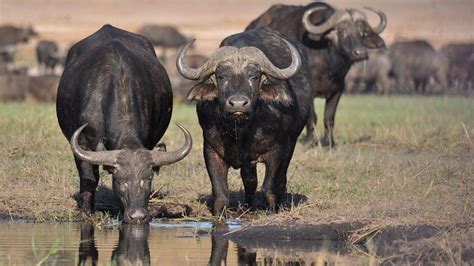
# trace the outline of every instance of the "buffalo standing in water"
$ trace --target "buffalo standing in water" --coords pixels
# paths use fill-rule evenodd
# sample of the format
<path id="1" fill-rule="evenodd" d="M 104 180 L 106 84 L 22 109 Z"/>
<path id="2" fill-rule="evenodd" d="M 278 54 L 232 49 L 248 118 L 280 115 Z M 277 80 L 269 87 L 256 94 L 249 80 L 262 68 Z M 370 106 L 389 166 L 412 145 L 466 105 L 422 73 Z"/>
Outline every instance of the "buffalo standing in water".
<path id="1" fill-rule="evenodd" d="M 366 8 L 378 14 L 381 22 L 375 27 L 370 26 L 364 13 L 356 9 L 337 9 L 326 3 L 316 2 L 303 6 L 274 5 L 251 23 L 246 30 L 262 27 L 269 27 L 285 35 L 299 40 L 307 48 L 313 79 L 313 96 L 326 99 L 324 118 L 325 134 L 321 141 L 323 145 L 331 147 L 335 145 L 333 134 L 334 122 L 337 105 L 344 90 L 345 77 L 352 63 L 368 59 L 368 49 L 381 48 L 385 47 L 384 41 L 378 36 L 386 28 L 386 15 L 381 11 L 370 7 Z M 312 143 L 314 127 L 317 120 L 316 115 L 313 110 L 307 124 L 308 135 L 305 142 Z"/>
<path id="2" fill-rule="evenodd" d="M 80 178 L 81 209 L 87 213 L 94 212 L 94 197 L 99 178 L 99 164 L 104 166 L 113 173 L 113 191 L 123 203 L 124 223 L 147 223 L 150 218 L 147 208 L 154 173 L 161 165 L 172 164 L 184 158 L 190 151 L 193 142 L 188 131 L 180 126 L 185 135 L 185 145 L 175 152 L 165 152 L 155 147 L 165 132 L 169 124 L 172 110 L 172 91 L 167 73 L 157 59 L 152 45 L 146 38 L 105 24 L 100 30 L 73 46 L 68 53 L 65 69 L 60 81 L 57 98 L 57 113 L 59 124 L 66 138 L 70 140 Z"/>
<path id="3" fill-rule="evenodd" d="M 312 107 L 311 87 L 311 78 L 304 48 L 296 41 L 287 40 L 280 34 L 270 29 L 259 29 L 230 36 L 223 40 L 220 46 L 201 67 L 195 69 L 188 66 L 186 60 L 186 53 L 192 42 L 185 46 L 178 56 L 177 69 L 184 78 L 202 81 L 192 88 L 187 99 L 197 101 L 197 113 L 204 137 L 204 157 L 208 173 L 211 180 L 214 199 L 213 212 L 216 216 L 229 204 L 227 176 L 229 167 L 240 168 L 244 186 L 246 204 L 252 205 L 257 186 L 257 178 L 256 163 L 264 163 L 266 171 L 262 191 L 268 205 L 272 210 L 280 203 L 286 190 L 287 170 L 299 135 L 303 129 Z"/>

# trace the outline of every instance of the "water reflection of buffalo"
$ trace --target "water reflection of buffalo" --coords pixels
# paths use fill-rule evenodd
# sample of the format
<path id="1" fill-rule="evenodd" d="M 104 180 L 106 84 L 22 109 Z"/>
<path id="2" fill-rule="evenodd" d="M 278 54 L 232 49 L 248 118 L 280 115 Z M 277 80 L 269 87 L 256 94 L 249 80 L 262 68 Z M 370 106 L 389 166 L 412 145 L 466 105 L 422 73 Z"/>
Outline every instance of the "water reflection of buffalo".
<path id="1" fill-rule="evenodd" d="M 122 224 L 119 228 L 119 240 L 112 252 L 111 259 L 112 265 L 150 265 L 150 253 L 148 244 L 149 230 L 150 230 L 149 225 L 136 225 Z M 81 240 L 79 246 L 79 258 L 78 265 L 97 265 L 99 255 L 95 241 L 95 229 L 93 224 L 80 224 L 80 232 Z"/>
<path id="2" fill-rule="evenodd" d="M 192 68 L 187 65 L 186 54 L 190 44 L 185 46 L 178 57 L 177 66 L 180 73 L 186 78 L 201 81 L 189 92 L 188 99 L 197 101 L 197 114 L 204 136 L 204 157 L 207 170 L 211 180 L 214 199 L 213 214 L 218 216 L 229 203 L 229 195 L 227 177 L 229 168 L 241 169 L 241 176 L 244 186 L 246 204 L 252 207 L 257 186 L 257 178 L 256 163 L 265 163 L 266 169 L 262 190 L 266 203 L 270 209 L 275 209 L 280 203 L 286 190 L 287 170 L 292 157 L 297 139 L 305 124 L 312 106 L 311 88 L 311 77 L 309 71 L 307 58 L 303 47 L 297 42 L 289 41 L 277 32 L 267 28 L 259 28 L 230 36 L 223 40 L 219 49 L 214 52 L 206 63 L 198 68 Z"/>
<path id="3" fill-rule="evenodd" d="M 326 3 L 316 2 L 303 6 L 274 5 L 251 23 L 246 30 L 262 27 L 269 27 L 282 33 L 287 36 L 300 40 L 307 49 L 313 78 L 313 90 L 314 96 L 326 99 L 324 118 L 325 134 L 321 141 L 322 145 L 334 146 L 333 132 L 336 109 L 344 88 L 344 79 L 352 63 L 367 59 L 368 49 L 385 47 L 384 41 L 378 36 L 386 28 L 386 16 L 382 11 L 372 8 L 365 8 L 378 14 L 380 22 L 376 27 L 370 27 L 366 16 L 362 11 L 355 9 L 338 9 Z M 312 142 L 314 129 L 317 119 L 313 110 L 307 124 L 308 135 L 306 141 L 308 143 Z"/>
<path id="4" fill-rule="evenodd" d="M 400 92 L 419 92 L 424 93 L 427 91 L 430 78 L 433 77 L 441 88 L 444 89 L 447 87 L 447 73 L 448 63 L 445 57 L 434 49 L 433 46 L 426 41 L 422 40 L 416 40 L 412 41 L 402 41 L 393 43 L 390 47 L 390 60 L 392 65 L 391 72 L 395 79 L 396 85 L 396 89 Z"/>
<path id="5" fill-rule="evenodd" d="M 229 241 L 231 240 L 237 244 L 237 250 L 231 250 L 231 252 L 237 252 L 237 265 L 323 265 L 346 264 L 351 261 L 343 256 L 349 252 L 349 246 L 342 240 L 339 232 L 332 230 L 330 226 L 314 226 L 315 232 L 308 235 L 308 232 L 299 232 L 291 226 L 270 226 L 268 232 L 262 231 L 258 232 L 253 229 L 258 227 L 249 228 L 239 231 L 228 233 L 228 228 L 220 224 L 216 224 L 213 229 L 211 254 L 208 265 L 226 265 L 229 248 Z M 252 231 L 251 233 L 245 232 L 248 230 Z M 298 239 L 291 239 L 294 237 Z"/>
<path id="6" fill-rule="evenodd" d="M 79 253 L 78 251 L 79 258 L 78 265 L 97 265 L 98 257 L 98 251 L 95 242 L 94 225 L 86 223 L 80 225 L 80 236 Z"/>
<path id="7" fill-rule="evenodd" d="M 168 152 L 155 147 L 165 132 L 169 124 L 172 110 L 172 93 L 169 79 L 164 69 L 157 59 L 152 44 L 146 38 L 114 27 L 106 24 L 100 30 L 76 44 L 69 50 L 66 65 L 59 85 L 57 99 L 57 114 L 59 124 L 66 138 L 70 140 L 80 178 L 80 208 L 85 213 L 95 212 L 95 193 L 99 179 L 99 165 L 105 166 L 112 174 L 113 179 L 112 183 L 113 189 L 123 206 L 123 223 L 147 223 L 151 218 L 148 212 L 148 201 L 151 191 L 151 185 L 154 174 L 153 170 L 165 165 L 174 163 L 182 159 L 190 152 L 192 144 L 191 134 L 183 127 L 179 126 L 185 135 L 185 143 L 178 151 Z"/>
<path id="8" fill-rule="evenodd" d="M 119 265 L 150 265 L 150 254 L 148 242 L 149 232 L 149 225 L 135 225 L 123 224 L 120 229 L 119 240 L 118 244 L 113 251 L 111 261 Z"/>

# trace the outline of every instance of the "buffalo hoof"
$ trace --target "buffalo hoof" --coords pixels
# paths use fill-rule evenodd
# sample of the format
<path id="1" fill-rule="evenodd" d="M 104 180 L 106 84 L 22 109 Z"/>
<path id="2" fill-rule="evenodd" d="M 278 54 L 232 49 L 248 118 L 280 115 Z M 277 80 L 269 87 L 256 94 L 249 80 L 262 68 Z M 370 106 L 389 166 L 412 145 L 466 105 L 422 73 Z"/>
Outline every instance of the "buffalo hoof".
<path id="1" fill-rule="evenodd" d="M 84 192 L 81 194 L 80 205 L 80 210 L 85 214 L 90 215 L 88 214 L 92 214 L 95 212 L 94 195 L 90 192 Z"/>
<path id="2" fill-rule="evenodd" d="M 328 147 L 330 149 L 335 148 L 336 145 L 335 142 L 328 137 L 327 136 L 322 138 L 319 141 L 320 145 L 323 147 Z"/>
<path id="3" fill-rule="evenodd" d="M 303 143 L 303 145 L 308 147 L 312 145 L 313 143 L 313 135 L 307 135 L 304 140 Z"/>
<path id="4" fill-rule="evenodd" d="M 278 202 L 277 198 L 273 193 L 269 192 L 264 192 L 264 197 L 267 204 L 268 209 L 272 212 L 275 212 Z"/>
<path id="5" fill-rule="evenodd" d="M 213 211 L 213 215 L 219 217 L 223 215 L 223 213 L 224 209 L 228 206 L 229 202 L 229 199 L 226 197 L 216 197 L 214 202 Z"/>

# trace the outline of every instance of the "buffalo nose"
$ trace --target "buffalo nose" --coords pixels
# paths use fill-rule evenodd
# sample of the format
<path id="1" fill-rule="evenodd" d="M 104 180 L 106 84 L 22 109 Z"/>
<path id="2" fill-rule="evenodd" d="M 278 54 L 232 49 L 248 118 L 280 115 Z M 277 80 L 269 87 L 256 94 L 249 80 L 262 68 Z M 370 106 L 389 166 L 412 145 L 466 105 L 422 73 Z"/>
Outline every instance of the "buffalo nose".
<path id="1" fill-rule="evenodd" d="M 144 222 L 148 217 L 148 211 L 142 208 L 135 208 L 131 210 L 130 210 L 127 215 L 131 223 L 132 222 Z"/>
<path id="2" fill-rule="evenodd" d="M 246 107 L 246 104 L 247 106 L 249 102 L 249 98 L 245 96 L 241 95 L 235 95 L 237 96 L 232 96 L 228 99 L 227 103 L 230 107 L 235 108 L 239 108 Z"/>
<path id="3" fill-rule="evenodd" d="M 362 59 L 367 59 L 368 57 L 368 52 L 366 48 L 364 47 L 358 47 L 353 49 L 353 54 L 355 58 Z"/>

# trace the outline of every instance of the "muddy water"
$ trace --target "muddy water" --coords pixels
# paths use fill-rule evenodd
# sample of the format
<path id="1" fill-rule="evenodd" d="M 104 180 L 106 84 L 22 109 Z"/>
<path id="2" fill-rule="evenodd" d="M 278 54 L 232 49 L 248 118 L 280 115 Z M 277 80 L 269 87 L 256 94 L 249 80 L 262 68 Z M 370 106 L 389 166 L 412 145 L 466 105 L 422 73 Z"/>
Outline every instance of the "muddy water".
<path id="1" fill-rule="evenodd" d="M 275 265 L 312 264 L 343 263 L 348 262 L 348 258 L 341 256 L 338 250 L 331 249 L 334 243 L 318 244 L 316 249 L 309 246 L 305 249 L 300 247 L 293 249 L 289 247 L 251 247 L 239 246 L 226 238 L 226 231 L 239 230 L 239 225 L 231 222 L 224 224 L 217 225 L 205 223 L 155 223 L 145 226 L 106 226 L 100 229 L 87 224 L 43 224 L 21 223 L 0 223 L 0 265 L 34 265 L 43 263 L 47 265 L 90 265 L 94 264 L 103 265 L 128 265 L 133 264 L 144 265 L 225 265 Z"/>

